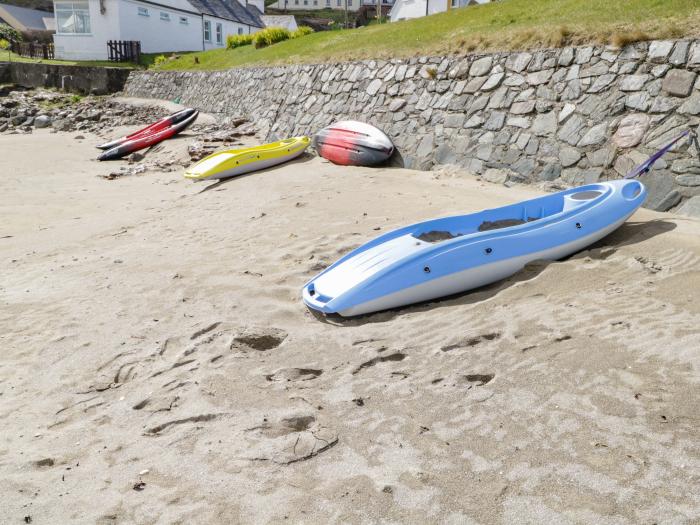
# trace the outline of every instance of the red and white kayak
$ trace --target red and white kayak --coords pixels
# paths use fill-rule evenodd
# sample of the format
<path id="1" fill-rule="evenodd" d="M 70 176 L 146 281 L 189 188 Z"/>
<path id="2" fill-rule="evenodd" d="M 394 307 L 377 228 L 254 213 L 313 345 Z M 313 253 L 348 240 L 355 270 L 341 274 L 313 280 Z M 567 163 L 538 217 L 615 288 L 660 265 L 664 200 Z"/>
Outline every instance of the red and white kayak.
<path id="1" fill-rule="evenodd" d="M 178 123 L 152 133 L 143 135 L 123 142 L 99 155 L 98 160 L 102 161 L 119 159 L 136 151 L 150 147 L 174 136 L 183 131 L 197 119 L 199 112 L 195 110 L 188 118 Z"/>
<path id="2" fill-rule="evenodd" d="M 186 108 L 170 115 L 154 123 L 131 134 L 97 146 L 98 149 L 107 150 L 111 149 L 127 141 L 136 139 L 148 135 L 153 134 L 184 121 L 196 112 L 197 110 L 190 108 Z"/>
<path id="3" fill-rule="evenodd" d="M 313 144 L 319 155 L 336 164 L 358 166 L 372 166 L 380 164 L 388 160 L 393 153 L 394 149 L 393 143 L 385 133 L 370 124 L 356 121 L 342 121 L 320 130 L 315 136 Z"/>

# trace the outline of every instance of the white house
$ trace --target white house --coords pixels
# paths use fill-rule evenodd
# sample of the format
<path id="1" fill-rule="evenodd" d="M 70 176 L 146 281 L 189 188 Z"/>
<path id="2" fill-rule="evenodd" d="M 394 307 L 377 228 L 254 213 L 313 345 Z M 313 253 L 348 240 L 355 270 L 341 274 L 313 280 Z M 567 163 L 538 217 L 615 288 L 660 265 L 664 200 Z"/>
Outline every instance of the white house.
<path id="1" fill-rule="evenodd" d="M 347 7 L 348 11 L 357 11 L 362 5 L 363 0 L 277 0 L 277 1 L 267 6 L 272 9 L 291 11 L 300 10 L 304 11 L 315 10 L 328 9 L 345 10 L 345 2 L 347 1 Z"/>
<path id="2" fill-rule="evenodd" d="M 263 15 L 260 17 L 265 27 L 275 27 L 282 28 L 286 29 L 290 31 L 294 31 L 298 29 L 295 17 L 292 15 Z"/>
<path id="3" fill-rule="evenodd" d="M 225 47 L 227 35 L 254 33 L 265 26 L 260 17 L 264 11 L 264 0 L 159 0 L 155 2 L 147 0 L 54 0 L 54 9 L 56 21 L 56 31 L 54 38 L 56 59 L 95 60 L 106 60 L 108 56 L 107 42 L 111 40 L 124 41 L 140 41 L 142 53 L 207 50 Z"/>
<path id="4" fill-rule="evenodd" d="M 488 3 L 493 0 L 396 0 L 391 10 L 390 15 L 391 22 L 413 18 L 417 18 L 447 11 L 450 9 L 479 4 Z"/>

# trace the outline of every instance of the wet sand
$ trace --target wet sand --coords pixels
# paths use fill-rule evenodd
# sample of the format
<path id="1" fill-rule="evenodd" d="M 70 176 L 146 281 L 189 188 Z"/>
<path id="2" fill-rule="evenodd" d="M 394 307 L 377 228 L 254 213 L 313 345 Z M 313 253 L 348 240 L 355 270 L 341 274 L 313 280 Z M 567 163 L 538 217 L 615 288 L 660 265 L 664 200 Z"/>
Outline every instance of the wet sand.
<path id="1" fill-rule="evenodd" d="M 415 221 L 514 202 L 537 194 L 536 188 L 495 186 L 466 176 L 383 169 L 340 168 L 309 156 L 278 168 L 212 185 L 184 181 L 180 170 L 104 180 L 115 165 L 95 163 L 97 136 L 84 140 L 40 130 L 31 135 L 1 136 L 0 223 L 0 420 L 0 523 L 69 523 L 697 523 L 700 519 L 700 408 L 700 221 L 641 210 L 611 237 L 563 262 L 532 265 L 506 281 L 457 297 L 350 320 L 314 316 L 299 299 L 303 283 L 342 254 L 386 230 Z M 172 140 L 157 155 L 182 159 L 191 135 Z"/>

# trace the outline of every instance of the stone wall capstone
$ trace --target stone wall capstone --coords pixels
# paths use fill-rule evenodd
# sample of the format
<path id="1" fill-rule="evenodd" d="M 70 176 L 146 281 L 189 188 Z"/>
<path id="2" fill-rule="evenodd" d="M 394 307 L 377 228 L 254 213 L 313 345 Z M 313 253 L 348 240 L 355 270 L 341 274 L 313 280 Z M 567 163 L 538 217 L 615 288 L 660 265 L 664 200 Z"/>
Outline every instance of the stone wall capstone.
<path id="1" fill-rule="evenodd" d="M 553 188 L 618 178 L 682 131 L 700 124 L 700 40 L 648 41 L 616 49 L 604 45 L 458 57 L 427 57 L 399 60 L 236 69 L 212 72 L 133 71 L 125 86 L 125 95 L 172 100 L 215 114 L 250 117 L 268 138 L 310 134 L 339 119 L 355 119 L 369 122 L 384 130 L 394 140 L 406 168 L 430 169 L 440 165 L 456 165 L 494 182 L 541 182 Z M 642 179 L 651 192 L 646 207 L 661 211 L 679 207 L 700 194 L 700 154 L 696 143 L 681 142 Z"/>

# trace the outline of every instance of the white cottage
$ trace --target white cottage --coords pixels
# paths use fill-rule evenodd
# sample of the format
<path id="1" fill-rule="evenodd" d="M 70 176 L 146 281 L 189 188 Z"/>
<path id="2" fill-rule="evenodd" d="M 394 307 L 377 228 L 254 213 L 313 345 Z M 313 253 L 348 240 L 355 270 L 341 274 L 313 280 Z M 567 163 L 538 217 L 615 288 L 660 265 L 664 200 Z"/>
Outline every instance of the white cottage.
<path id="1" fill-rule="evenodd" d="M 54 38 L 56 59 L 91 60 L 106 60 L 108 56 L 107 41 L 140 41 L 142 53 L 153 53 L 181 51 L 195 51 L 225 48 L 227 35 L 254 33 L 264 27 L 261 16 L 264 11 L 264 0 L 161 0 L 154 2 L 147 0 L 54 0 L 54 9 L 56 21 L 56 31 Z"/>
<path id="2" fill-rule="evenodd" d="M 486 3 L 494 0 L 396 0 L 390 12 L 390 18 L 392 22 L 408 19 L 421 17 L 447 11 L 451 9 Z"/>

